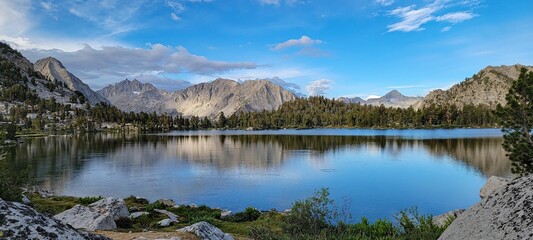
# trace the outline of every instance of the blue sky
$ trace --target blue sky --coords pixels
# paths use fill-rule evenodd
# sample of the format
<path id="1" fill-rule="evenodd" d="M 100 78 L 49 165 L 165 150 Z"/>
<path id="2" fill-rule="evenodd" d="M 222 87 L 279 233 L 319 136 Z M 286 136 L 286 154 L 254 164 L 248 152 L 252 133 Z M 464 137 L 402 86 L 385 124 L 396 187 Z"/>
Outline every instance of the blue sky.
<path id="1" fill-rule="evenodd" d="M 32 61 L 48 56 L 55 56 L 72 72 L 95 89 L 128 78 L 136 78 L 170 90 L 182 88 L 191 84 L 210 81 L 220 77 L 238 80 L 274 78 L 279 83 L 308 95 L 322 94 L 328 97 L 382 95 L 395 88 L 407 95 L 423 96 L 433 89 L 450 87 L 489 65 L 533 64 L 533 3 L 529 0 L 500 1 L 494 0 L 426 0 L 419 1 L 383 0 L 122 0 L 80 1 L 0 0 L 0 39 L 17 48 Z"/>

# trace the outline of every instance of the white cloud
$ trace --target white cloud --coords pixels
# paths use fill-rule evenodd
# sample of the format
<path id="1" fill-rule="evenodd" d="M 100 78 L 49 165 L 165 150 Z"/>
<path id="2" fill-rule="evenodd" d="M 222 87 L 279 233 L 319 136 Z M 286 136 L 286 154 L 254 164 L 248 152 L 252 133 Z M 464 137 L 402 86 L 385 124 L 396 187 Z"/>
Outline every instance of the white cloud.
<path id="1" fill-rule="evenodd" d="M 175 13 L 171 13 L 171 16 L 172 20 L 176 21 L 180 21 L 182 19 Z"/>
<path id="2" fill-rule="evenodd" d="M 51 2 L 41 1 L 40 3 L 41 7 L 48 11 L 57 11 L 57 6 L 55 5 Z"/>
<path id="3" fill-rule="evenodd" d="M 437 9 L 434 7 L 426 7 L 418 9 L 414 9 L 414 5 L 410 6 L 397 8 L 390 12 L 391 15 L 394 15 L 402 19 L 401 21 L 393 24 L 388 25 L 389 32 L 398 31 L 407 32 L 423 30 L 422 25 L 434 19 L 432 15 Z"/>
<path id="4" fill-rule="evenodd" d="M 473 18 L 478 15 L 468 12 L 455 12 L 453 13 L 449 13 L 442 16 L 437 17 L 436 20 L 437 21 L 444 21 L 452 23 L 459 23 Z"/>
<path id="5" fill-rule="evenodd" d="M 259 0 L 259 2 L 263 5 L 276 5 L 276 6 L 280 4 L 280 0 Z"/>
<path id="6" fill-rule="evenodd" d="M 325 91 L 331 88 L 332 81 L 328 79 L 321 79 L 310 82 L 306 87 L 306 89 L 309 95 L 311 96 L 324 95 Z"/>
<path id="7" fill-rule="evenodd" d="M 376 0 L 376 4 L 377 3 L 383 6 L 389 6 L 393 4 L 394 2 L 394 0 Z"/>
<path id="8" fill-rule="evenodd" d="M 140 48 L 130 48 L 119 46 L 102 46 L 101 49 L 95 49 L 86 44 L 83 49 L 73 52 L 67 52 L 59 50 L 27 50 L 23 52 L 31 59 L 34 60 L 50 55 L 59 59 L 69 66 L 82 72 L 95 74 L 100 73 L 115 75 L 121 75 L 140 74 L 149 71 L 154 71 L 172 73 L 183 73 L 181 72 L 209 75 L 207 74 L 218 73 L 236 69 L 252 69 L 257 67 L 256 63 L 248 62 L 234 62 L 216 61 L 210 60 L 205 57 L 192 54 L 185 48 L 181 46 L 175 47 L 166 46 L 159 44 L 152 44 L 148 49 Z"/>
<path id="9" fill-rule="evenodd" d="M 431 21 L 446 22 L 456 24 L 471 19 L 477 15 L 467 11 L 450 12 L 440 16 L 436 16 L 436 13 L 443 10 L 448 9 L 453 6 L 465 6 L 472 7 L 480 2 L 467 1 L 451 4 L 449 0 L 434 0 L 433 2 L 417 9 L 415 5 L 404 7 L 399 7 L 389 11 L 389 15 L 391 15 L 400 18 L 401 21 L 388 25 L 388 32 L 392 32 L 397 31 L 406 32 L 419 31 L 424 30 L 423 25 Z M 450 28 L 444 28 L 446 32 Z"/>
<path id="10" fill-rule="evenodd" d="M 301 88 L 300 86 L 294 83 L 290 82 L 288 82 L 278 77 L 274 77 L 265 79 L 276 84 L 282 87 L 287 90 L 292 92 L 298 96 L 303 96 L 304 94 L 300 92 Z"/>
<path id="11" fill-rule="evenodd" d="M 15 1 L 3 0 L 0 3 L 0 34 L 16 37 L 25 32 L 31 28 L 32 24 L 28 17 L 31 9 L 31 0 L 19 0 Z"/>
<path id="12" fill-rule="evenodd" d="M 300 39 L 290 39 L 284 42 L 276 44 L 273 50 L 277 50 L 276 51 L 285 49 L 293 47 L 309 47 L 313 45 L 322 43 L 322 41 L 320 40 L 316 40 L 312 39 L 307 36 L 303 35 Z"/>
<path id="13" fill-rule="evenodd" d="M 446 32 L 450 30 L 451 30 L 452 27 L 451 26 L 447 26 L 443 28 L 442 27 L 441 32 Z"/>
<path id="14" fill-rule="evenodd" d="M 382 96 L 374 95 L 370 95 L 366 97 L 365 100 L 374 99 L 379 98 Z"/>

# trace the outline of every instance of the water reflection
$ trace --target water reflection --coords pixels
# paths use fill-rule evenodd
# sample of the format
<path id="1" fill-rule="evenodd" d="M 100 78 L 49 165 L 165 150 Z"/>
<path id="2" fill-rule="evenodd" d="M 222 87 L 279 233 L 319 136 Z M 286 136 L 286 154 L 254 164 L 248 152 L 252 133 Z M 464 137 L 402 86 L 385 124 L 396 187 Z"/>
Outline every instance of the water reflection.
<path id="1" fill-rule="evenodd" d="M 469 167 L 485 176 L 497 175 L 502 176 L 510 176 L 510 165 L 501 146 L 502 138 L 434 139 L 419 140 L 380 136 L 304 136 L 290 135 L 286 136 L 276 135 L 168 136 L 111 134 L 87 134 L 83 135 L 59 136 L 32 139 L 17 147 L 15 160 L 10 163 L 17 169 L 22 169 L 31 164 L 36 178 L 46 187 L 61 193 L 66 184 L 84 172 L 84 166 L 92 161 L 105 162 L 107 166 L 128 176 L 141 169 L 148 169 L 164 162 L 175 162 L 212 168 L 216 171 L 246 170 L 253 171 L 283 168 L 284 162 L 297 156 L 305 156 L 309 163 L 320 167 L 327 166 L 327 162 L 336 160 L 324 156 L 340 151 L 366 152 L 370 154 L 383 154 L 393 160 L 404 152 L 426 152 L 438 159 L 450 158 Z"/>

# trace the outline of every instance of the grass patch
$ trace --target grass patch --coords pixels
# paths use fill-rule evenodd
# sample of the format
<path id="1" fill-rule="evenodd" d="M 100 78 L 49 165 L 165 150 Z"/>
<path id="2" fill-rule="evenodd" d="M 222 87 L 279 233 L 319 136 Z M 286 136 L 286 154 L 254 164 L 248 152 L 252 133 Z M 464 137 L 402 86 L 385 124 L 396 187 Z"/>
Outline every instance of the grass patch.
<path id="1" fill-rule="evenodd" d="M 39 212 L 48 214 L 55 215 L 71 208 L 78 204 L 78 198 L 74 197 L 63 196 L 47 197 L 42 197 L 38 194 L 31 194 L 27 196 L 30 198 L 32 206 Z"/>

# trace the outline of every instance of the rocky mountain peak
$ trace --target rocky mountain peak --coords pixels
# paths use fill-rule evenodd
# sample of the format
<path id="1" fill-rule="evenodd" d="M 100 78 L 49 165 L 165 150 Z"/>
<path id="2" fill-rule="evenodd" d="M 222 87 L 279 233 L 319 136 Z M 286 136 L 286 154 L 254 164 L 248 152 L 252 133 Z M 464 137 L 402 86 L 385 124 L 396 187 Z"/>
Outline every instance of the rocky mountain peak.
<path id="1" fill-rule="evenodd" d="M 39 72 L 46 78 L 51 81 L 55 82 L 59 82 L 64 84 L 72 91 L 78 91 L 82 93 L 92 105 L 100 102 L 109 103 L 106 99 L 95 92 L 86 84 L 74 75 L 68 71 L 60 61 L 52 57 L 48 57 L 38 60 L 33 66 L 35 71 Z"/>

